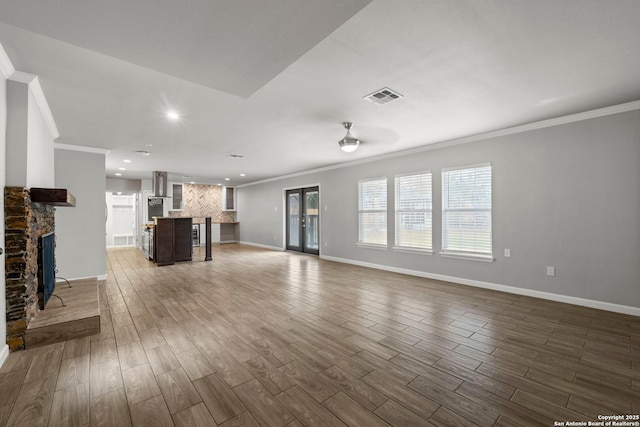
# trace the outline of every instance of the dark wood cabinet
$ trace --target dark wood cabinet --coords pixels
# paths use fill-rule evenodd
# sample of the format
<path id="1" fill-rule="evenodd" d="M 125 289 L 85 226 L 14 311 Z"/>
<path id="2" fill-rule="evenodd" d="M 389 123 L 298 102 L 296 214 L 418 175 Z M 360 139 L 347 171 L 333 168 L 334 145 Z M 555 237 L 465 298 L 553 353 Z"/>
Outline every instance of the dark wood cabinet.
<path id="1" fill-rule="evenodd" d="M 176 262 L 192 260 L 192 247 L 191 243 L 192 223 L 192 218 L 158 218 L 154 233 L 154 260 L 158 266 L 174 264 Z"/>

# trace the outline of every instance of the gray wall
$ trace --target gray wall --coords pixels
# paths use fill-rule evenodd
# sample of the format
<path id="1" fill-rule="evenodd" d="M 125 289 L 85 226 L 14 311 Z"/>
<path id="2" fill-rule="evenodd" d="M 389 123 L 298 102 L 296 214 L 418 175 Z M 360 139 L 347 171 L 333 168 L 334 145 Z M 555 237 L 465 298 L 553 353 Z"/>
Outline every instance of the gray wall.
<path id="1" fill-rule="evenodd" d="M 128 179 L 110 178 L 106 178 L 106 190 L 112 192 L 121 192 L 125 194 L 135 194 L 141 192 L 141 180 L 137 179 Z"/>
<path id="2" fill-rule="evenodd" d="M 321 213 L 321 255 L 361 263 L 369 263 L 400 269 L 475 281 L 635 307 L 640 307 L 640 111 L 634 111 L 443 148 L 290 178 L 237 188 L 241 242 L 283 248 L 283 189 L 314 183 L 320 183 Z M 385 176 L 389 179 L 390 203 L 393 198 L 393 182 L 395 175 L 427 170 L 433 171 L 433 198 L 434 256 L 357 247 L 357 183 L 359 179 Z M 444 168 L 486 162 L 492 163 L 493 183 L 493 253 L 496 261 L 491 263 L 445 258 L 438 255 L 441 245 L 441 172 Z M 389 204 L 389 246 L 393 246 L 393 202 Z M 546 277 L 546 266 L 556 266 L 556 277 Z M 511 249 L 511 258 L 503 258 L 504 248 Z"/>
<path id="3" fill-rule="evenodd" d="M 53 143 L 54 139 L 47 125 L 42 112 L 33 94 L 29 84 L 8 80 L 7 85 L 7 99 L 8 105 L 6 142 L 7 140 L 6 185 L 11 186 L 53 188 L 54 176 L 54 166 L 53 162 L 54 152 Z"/>
<path id="4" fill-rule="evenodd" d="M 56 226 L 56 262 L 59 275 L 71 279 L 106 275 L 105 206 L 106 179 L 105 166 L 105 155 L 85 152 L 55 149 L 55 183 L 57 188 L 66 188 L 77 198 L 76 207 L 57 207 L 55 216 Z"/>

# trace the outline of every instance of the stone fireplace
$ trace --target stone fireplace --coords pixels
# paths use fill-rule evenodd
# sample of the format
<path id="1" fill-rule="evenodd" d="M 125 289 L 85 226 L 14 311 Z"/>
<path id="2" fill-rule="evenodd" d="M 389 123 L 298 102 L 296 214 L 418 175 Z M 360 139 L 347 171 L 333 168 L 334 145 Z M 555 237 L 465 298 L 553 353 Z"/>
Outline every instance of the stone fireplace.
<path id="1" fill-rule="evenodd" d="M 67 191 L 63 190 L 29 189 L 20 187 L 4 187 L 5 218 L 5 258 L 7 343 L 11 351 L 24 349 L 25 344 L 24 337 L 27 327 L 38 311 L 38 238 L 48 233 L 54 232 L 55 224 L 55 216 L 54 205 L 60 203 L 53 202 L 49 196 L 43 196 L 44 192 Z M 75 199 L 72 204 L 62 204 L 66 206 L 75 206 Z"/>

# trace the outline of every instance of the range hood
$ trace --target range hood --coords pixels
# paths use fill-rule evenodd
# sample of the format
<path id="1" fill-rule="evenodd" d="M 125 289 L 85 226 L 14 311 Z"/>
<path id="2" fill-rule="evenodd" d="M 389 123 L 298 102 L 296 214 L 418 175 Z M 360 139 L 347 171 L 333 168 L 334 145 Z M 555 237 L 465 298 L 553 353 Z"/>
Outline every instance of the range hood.
<path id="1" fill-rule="evenodd" d="M 169 197 L 167 191 L 167 172 L 154 171 L 152 177 L 152 181 L 153 197 L 160 197 L 165 198 Z"/>
<path id="2" fill-rule="evenodd" d="M 64 189 L 42 188 L 30 188 L 30 195 L 31 201 L 56 206 L 76 207 L 76 199 L 68 190 Z"/>

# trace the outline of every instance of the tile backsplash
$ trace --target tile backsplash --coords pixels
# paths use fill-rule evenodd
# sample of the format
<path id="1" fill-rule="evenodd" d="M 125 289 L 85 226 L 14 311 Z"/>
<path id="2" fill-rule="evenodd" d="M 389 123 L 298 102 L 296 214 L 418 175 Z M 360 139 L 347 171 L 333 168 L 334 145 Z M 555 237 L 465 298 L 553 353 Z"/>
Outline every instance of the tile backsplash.
<path id="1" fill-rule="evenodd" d="M 192 217 L 195 223 L 203 223 L 205 217 L 210 216 L 213 222 L 235 222 L 235 212 L 223 211 L 222 190 L 222 186 L 201 184 L 192 184 L 184 183 L 182 193 L 183 201 L 183 210 L 179 211 L 169 211 L 169 216 L 174 217 Z"/>

